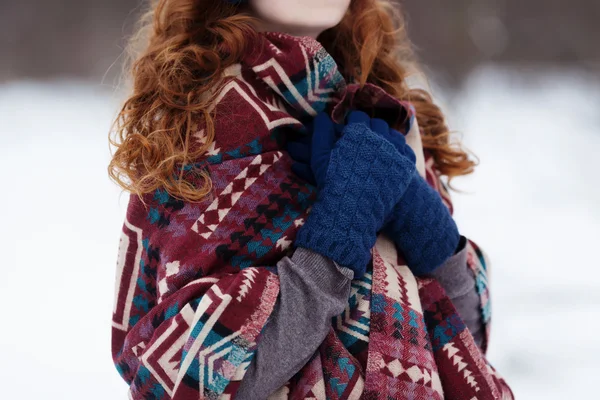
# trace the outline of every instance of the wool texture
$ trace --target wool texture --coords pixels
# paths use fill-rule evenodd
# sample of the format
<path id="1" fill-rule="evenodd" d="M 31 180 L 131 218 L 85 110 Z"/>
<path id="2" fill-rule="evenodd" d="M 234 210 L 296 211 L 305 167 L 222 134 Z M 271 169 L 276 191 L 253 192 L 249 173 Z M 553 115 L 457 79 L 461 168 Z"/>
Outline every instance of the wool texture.
<path id="1" fill-rule="evenodd" d="M 416 155 L 407 143 L 403 134 L 392 129 L 381 119 L 371 119 L 363 111 L 352 111 L 348 117 L 347 124 L 352 125 L 352 120 L 359 121 L 358 125 L 339 129 L 341 137 L 335 147 L 336 133 L 333 123 L 325 113 L 319 114 L 315 119 L 312 137 L 304 137 L 288 143 L 287 151 L 295 161 L 291 168 L 296 174 L 319 188 L 320 194 L 309 219 L 299 232 L 297 242 L 302 246 L 314 246 L 314 250 L 341 263 L 345 262 L 355 271 L 357 279 L 363 275 L 365 266 L 361 261 L 370 258 L 369 250 L 375 242 L 375 234 L 382 226 L 381 215 L 385 215 L 384 232 L 392 238 L 407 261 L 412 272 L 419 276 L 430 274 L 457 251 L 460 236 L 455 222 L 436 191 L 425 182 L 416 167 Z M 376 142 L 389 142 L 398 152 L 378 150 L 374 157 L 372 147 L 374 143 L 363 139 L 374 136 Z M 399 194 L 401 198 L 390 213 L 386 201 Z M 338 175 L 329 179 L 331 186 L 323 188 L 325 180 L 325 172 Z M 357 196 L 361 197 L 359 210 L 355 210 Z M 329 170 L 331 160 L 338 160 Z M 325 214 L 318 211 L 326 208 Z M 402 179 L 397 182 L 398 174 Z M 340 150 L 346 151 L 340 156 Z"/>
<path id="2" fill-rule="evenodd" d="M 443 204 L 437 192 L 431 188 L 423 178 L 421 178 L 415 170 L 414 176 L 399 203 L 395 206 L 390 223 L 384 231 L 394 240 L 398 249 L 403 250 L 403 254 L 412 272 L 419 276 L 431 273 L 451 256 L 457 249 L 460 237 L 456 224 L 448 210 Z"/>
<path id="3" fill-rule="evenodd" d="M 371 250 L 375 244 L 377 232 L 383 225 L 386 218 L 405 191 L 416 170 L 414 163 L 409 159 L 400 155 L 392 144 L 362 124 L 351 124 L 346 127 L 342 136 L 331 153 L 325 184 L 319 195 L 306 222 L 299 230 L 296 241 L 297 246 L 313 250 L 353 270 L 357 279 L 362 277 L 371 258 Z"/>
<path id="4" fill-rule="evenodd" d="M 306 134 L 304 123 L 325 110 L 339 123 L 350 109 L 360 109 L 393 125 L 405 124 L 413 117 L 410 104 L 401 103 L 376 86 L 347 84 L 333 60 L 316 40 L 264 32 L 248 51 L 246 59 L 228 69 L 214 110 L 216 135 L 205 155 L 192 166 L 209 172 L 213 185 L 212 195 L 198 203 L 184 202 L 159 189 L 141 198 L 131 193 L 117 256 L 116 288 L 112 327 L 112 355 L 118 371 L 129 386 L 130 399 L 232 399 L 252 359 L 279 292 L 276 263 L 287 255 L 316 198 L 316 188 L 302 180 L 291 171 L 292 160 L 284 150 L 288 136 Z M 478 348 L 443 289 L 435 280 L 415 278 L 391 241 L 380 235 L 372 251 L 372 261 L 362 278 L 354 280 L 346 311 L 332 321 L 330 333 L 312 358 L 285 387 L 278 391 L 278 398 L 299 399 L 512 399 L 510 389 L 485 358 L 490 322 L 488 267 L 483 254 L 473 242 L 467 243 L 469 265 L 476 278 L 486 336 L 482 350 Z M 425 153 L 427 183 L 440 192 L 445 205 L 452 207 L 431 158 Z M 202 120 L 192 126 L 197 146 L 207 143 Z M 185 177 L 193 182 L 198 174 L 186 164 Z"/>

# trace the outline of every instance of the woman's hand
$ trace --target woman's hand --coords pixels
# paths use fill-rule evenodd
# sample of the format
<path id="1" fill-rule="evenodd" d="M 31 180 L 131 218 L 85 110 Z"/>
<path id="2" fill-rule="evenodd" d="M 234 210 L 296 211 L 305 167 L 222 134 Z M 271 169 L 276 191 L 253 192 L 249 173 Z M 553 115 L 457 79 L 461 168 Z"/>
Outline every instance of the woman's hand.
<path id="1" fill-rule="evenodd" d="M 389 134 L 389 127 L 384 121 L 371 119 L 363 112 L 351 112 L 347 125 L 338 130 L 327 114 L 319 114 L 314 121 L 313 133 L 310 145 L 299 143 L 288 146 L 290 154 L 300 162 L 293 168 L 297 172 L 304 173 L 319 189 L 318 197 L 304 226 L 299 230 L 295 246 L 307 248 L 323 255 L 353 270 L 356 278 L 362 276 L 371 257 L 371 250 L 376 240 L 377 233 L 383 226 L 389 215 L 404 193 L 415 173 L 414 159 L 401 154 L 385 136 Z M 310 165 L 310 171 L 301 165 Z M 339 140 L 337 131 L 342 131 Z"/>
<path id="2" fill-rule="evenodd" d="M 414 165 L 416 158 L 414 153 L 401 133 L 389 128 L 385 121 L 378 119 L 369 119 L 365 113 L 356 111 L 351 113 L 348 119 L 348 126 L 352 124 L 362 124 L 383 139 L 392 144 L 403 158 L 410 161 L 410 165 L 401 162 L 401 170 L 396 172 L 410 177 L 410 181 L 401 198 L 386 218 L 384 230 L 394 241 L 399 251 L 403 253 L 410 269 L 417 275 L 429 274 L 438 267 L 455 252 L 460 237 L 456 225 L 438 193 L 430 187 L 418 173 Z M 296 162 L 292 168 L 299 176 L 321 188 L 324 184 L 326 172 L 329 164 L 329 156 L 332 146 L 338 137 L 331 132 L 343 132 L 343 128 L 335 127 L 325 114 L 318 116 L 314 122 L 313 136 L 288 144 L 288 151 Z"/>
<path id="3" fill-rule="evenodd" d="M 326 113 L 319 113 L 309 126 L 310 134 L 299 139 L 288 143 L 287 148 L 288 152 L 295 162 L 292 166 L 292 171 L 305 180 L 319 188 L 323 186 L 328 165 L 332 150 L 341 133 L 339 127 L 336 127 Z"/>
<path id="4" fill-rule="evenodd" d="M 400 201 L 394 208 L 384 228 L 384 232 L 393 239 L 398 250 L 402 252 L 411 271 L 416 275 L 423 275 L 430 274 L 455 253 L 459 247 L 460 236 L 456 224 L 447 208 L 443 203 L 440 195 L 415 171 L 413 178 Z M 414 153 L 407 144 L 403 135 L 396 131 L 390 131 L 390 135 L 386 137 L 396 148 L 400 152 L 411 159 L 414 163 L 416 159 Z"/>
<path id="5" fill-rule="evenodd" d="M 342 134 L 345 125 L 334 124 L 335 137 L 319 134 L 315 135 L 314 132 L 328 132 L 332 123 L 327 114 L 321 112 L 311 123 L 309 129 L 311 134 L 287 143 L 288 152 L 295 162 L 291 167 L 294 173 L 315 186 L 322 187 L 332 147 L 331 141 L 337 141 Z M 357 123 L 362 123 L 393 144 L 400 153 L 415 163 L 416 156 L 401 133 L 391 128 L 384 120 L 375 118 L 371 119 L 365 112 L 355 111 L 348 116 L 348 124 Z"/>

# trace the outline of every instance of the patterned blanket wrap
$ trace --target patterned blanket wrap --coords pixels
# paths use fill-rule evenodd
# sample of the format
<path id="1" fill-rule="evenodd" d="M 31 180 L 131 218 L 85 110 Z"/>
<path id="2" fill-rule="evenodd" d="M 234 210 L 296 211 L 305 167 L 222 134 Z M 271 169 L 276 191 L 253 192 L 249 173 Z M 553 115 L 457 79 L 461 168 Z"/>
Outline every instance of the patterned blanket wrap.
<path id="1" fill-rule="evenodd" d="M 305 133 L 304 123 L 324 109 L 339 121 L 350 108 L 359 108 L 387 119 L 406 133 L 414 116 L 409 104 L 402 104 L 373 85 L 346 84 L 331 56 L 316 41 L 271 33 L 263 34 L 244 61 L 227 69 L 223 83 L 216 92 L 215 139 L 199 164 L 209 172 L 213 183 L 212 195 L 198 203 L 182 202 L 160 189 L 141 198 L 131 194 L 119 246 L 112 334 L 112 352 L 117 369 L 130 386 L 129 397 L 135 399 L 232 399 L 260 341 L 260 334 L 273 309 L 279 288 L 275 263 L 290 253 L 297 229 L 301 226 L 316 196 L 315 188 L 291 173 L 291 159 L 282 149 L 287 136 Z M 362 280 L 354 280 L 346 311 L 334 319 L 329 334 L 309 363 L 271 398 L 294 399 L 512 399 L 510 389 L 487 361 L 477 345 L 437 281 L 414 278 L 388 239 L 380 237 L 374 249 L 372 266 Z M 486 260 L 479 248 L 469 241 L 469 265 L 476 276 L 481 302 L 481 316 L 489 335 L 490 311 Z M 426 157 L 427 181 L 440 192 L 446 204 L 451 207 L 449 196 L 437 176 L 432 159 Z M 203 123 L 197 123 L 194 136 L 198 144 L 206 143 Z"/>

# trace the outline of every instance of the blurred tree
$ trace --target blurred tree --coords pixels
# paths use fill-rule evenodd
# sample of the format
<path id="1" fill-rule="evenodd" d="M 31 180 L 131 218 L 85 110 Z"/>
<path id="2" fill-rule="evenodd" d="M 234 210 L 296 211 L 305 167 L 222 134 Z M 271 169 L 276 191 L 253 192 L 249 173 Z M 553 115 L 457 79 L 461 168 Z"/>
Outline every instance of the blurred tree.
<path id="1" fill-rule="evenodd" d="M 458 81 L 476 65 L 486 62 L 532 64 L 542 63 L 582 67 L 600 74 L 600 47 L 597 43 L 600 38 L 600 27 L 597 22 L 600 17 L 600 2 L 596 0 L 574 0 L 570 2 L 559 0 L 454 0 L 450 2 L 442 0 L 429 0 L 425 2 L 402 0 L 401 4 L 407 17 L 408 27 L 421 59 L 448 81 Z"/>
<path id="2" fill-rule="evenodd" d="M 484 62 L 515 63 L 543 63 L 585 67 L 600 74 L 600 46 L 596 43 L 600 37 L 600 0 L 574 0 L 567 2 L 560 0 L 429 0 L 425 2 L 410 0 L 401 0 L 401 5 L 407 15 L 408 27 L 421 59 L 447 83 L 457 83 L 475 66 Z M 0 79 L 75 77 L 99 79 L 106 75 L 106 82 L 112 84 L 120 72 L 120 62 L 126 36 L 130 34 L 144 0 L 0 0 Z"/>
<path id="3" fill-rule="evenodd" d="M 99 79 L 108 71 L 110 77 L 114 77 L 120 73 L 120 66 L 110 68 L 115 62 L 119 63 L 119 58 L 125 43 L 124 37 L 130 34 L 135 21 L 136 11 L 142 1 L 136 0 L 48 0 L 44 1 L 28 0 L 0 0 L 0 55 L 0 80 L 19 78 L 39 78 L 76 77 Z"/>

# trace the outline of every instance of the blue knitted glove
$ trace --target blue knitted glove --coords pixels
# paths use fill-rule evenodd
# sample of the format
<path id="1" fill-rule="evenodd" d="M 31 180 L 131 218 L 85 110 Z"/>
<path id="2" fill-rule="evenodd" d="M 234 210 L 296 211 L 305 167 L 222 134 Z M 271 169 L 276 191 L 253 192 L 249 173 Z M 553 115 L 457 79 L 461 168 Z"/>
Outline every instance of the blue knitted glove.
<path id="1" fill-rule="evenodd" d="M 293 163 L 291 168 L 294 173 L 311 184 L 317 186 L 317 182 L 311 167 L 311 161 L 312 157 L 311 150 L 312 135 L 308 136 L 304 136 L 294 141 L 288 142 L 286 146 L 288 153 L 295 162 Z"/>
<path id="2" fill-rule="evenodd" d="M 391 142 L 401 154 L 410 159 L 414 163 L 416 163 L 416 156 L 414 152 L 411 148 L 406 142 L 405 136 L 401 133 L 392 129 L 386 130 L 381 130 L 376 132 L 381 132 L 384 138 Z M 379 120 L 374 121 L 383 121 L 377 123 L 385 123 L 385 121 Z"/>
<path id="3" fill-rule="evenodd" d="M 287 144 L 287 151 L 295 162 L 292 166 L 292 171 L 305 180 L 321 189 L 324 185 L 325 177 L 331 153 L 335 143 L 342 132 L 343 127 L 339 125 L 333 125 L 331 120 L 327 114 L 323 112 L 316 116 L 314 120 L 307 125 L 307 130 L 312 134 L 300 138 Z"/>
<path id="4" fill-rule="evenodd" d="M 416 275 L 424 275 L 433 271 L 454 253 L 460 237 L 458 230 L 447 208 L 442 202 L 438 193 L 430 187 L 415 169 L 414 176 L 405 194 L 389 216 L 385 224 L 384 232 L 394 240 L 398 249 L 403 253 L 410 268 Z M 326 165 L 326 157 L 327 147 L 320 146 L 319 157 L 311 157 L 311 137 L 307 136 L 296 142 L 288 143 L 288 150 L 295 162 L 292 168 L 296 174 L 313 184 L 318 185 L 313 172 L 313 166 L 316 170 L 319 164 Z M 374 119 L 370 121 L 371 127 L 375 126 L 374 131 L 393 144 L 399 152 L 414 163 L 416 156 L 401 133 L 387 128 L 387 124 L 383 120 Z M 315 131 L 322 130 L 321 126 L 327 126 L 327 118 L 317 117 Z M 319 147 L 317 140 L 312 146 Z M 362 114 L 363 120 L 368 118 Z"/>
<path id="5" fill-rule="evenodd" d="M 405 193 L 390 215 L 389 220 L 383 231 L 393 239 L 397 247 L 404 255 L 410 269 L 416 275 L 424 275 L 430 273 L 445 262 L 448 258 L 454 254 L 459 243 L 460 237 L 456 224 L 447 208 L 443 203 L 440 195 L 415 171 L 414 176 Z M 406 143 L 404 136 L 398 132 L 392 131 L 385 137 L 393 144 L 399 152 L 410 158 L 414 162 L 415 158 L 414 153 Z"/>
<path id="6" fill-rule="evenodd" d="M 381 229 L 389 214 L 400 199 L 414 175 L 416 167 L 412 161 L 399 153 L 391 143 L 383 137 L 383 131 L 389 131 L 389 126 L 370 119 L 363 112 L 352 112 L 348 119 L 348 124 L 343 130 L 342 137 L 335 143 L 336 135 L 334 123 L 324 114 L 319 115 L 315 121 L 312 145 L 311 167 L 319 190 L 318 197 L 305 223 L 298 232 L 295 245 L 313 250 L 354 271 L 356 277 L 362 276 L 371 258 L 371 250 L 375 243 L 377 232 Z M 329 158 L 322 162 L 324 154 L 330 154 Z"/>
<path id="7" fill-rule="evenodd" d="M 332 146 L 326 142 L 333 139 L 328 135 L 312 135 L 314 131 L 321 132 L 327 130 L 330 123 L 329 117 L 325 113 L 321 113 L 305 127 L 311 134 L 289 142 L 286 145 L 288 153 L 295 162 L 292 165 L 292 171 L 301 178 L 316 186 L 321 187 L 324 180 L 324 175 Z M 393 144 L 401 154 L 412 160 L 414 164 L 416 161 L 416 157 L 410 146 L 406 146 L 406 141 L 403 135 L 399 132 L 389 128 L 389 125 L 383 119 L 369 119 L 367 115 L 361 112 L 351 114 L 353 118 L 358 118 L 374 127 L 373 131 L 379 134 Z M 342 134 L 345 125 L 335 124 L 336 137 L 339 138 Z M 319 176 L 319 181 L 318 183 L 313 171 L 320 171 Z"/>
<path id="8" fill-rule="evenodd" d="M 412 272 L 418 276 L 428 274 L 432 272 L 454 254 L 459 244 L 460 236 L 457 226 L 448 209 L 443 203 L 440 195 L 417 173 L 412 180 L 403 196 L 390 215 L 390 222 L 385 226 L 384 231 L 395 242 L 396 246 L 404 255 L 407 263 Z"/>

